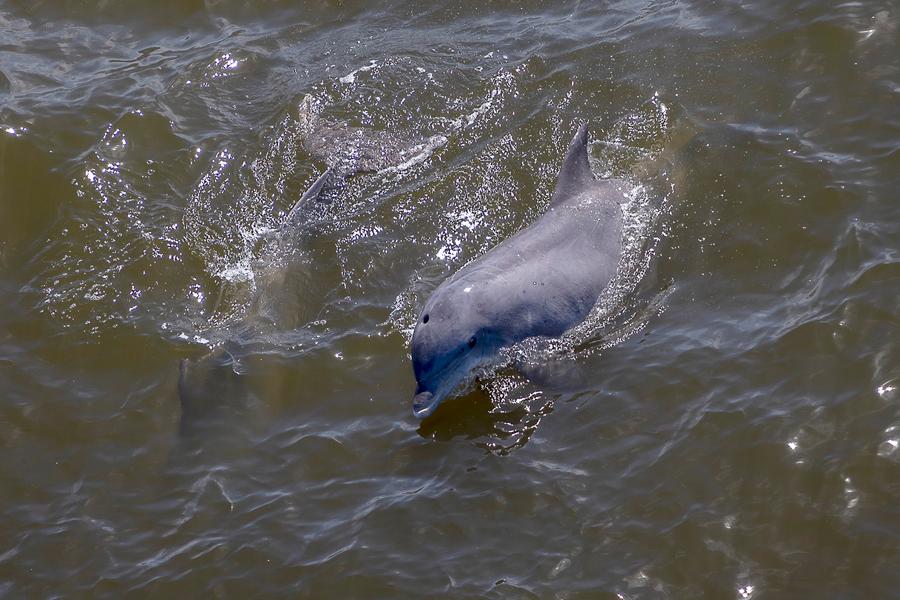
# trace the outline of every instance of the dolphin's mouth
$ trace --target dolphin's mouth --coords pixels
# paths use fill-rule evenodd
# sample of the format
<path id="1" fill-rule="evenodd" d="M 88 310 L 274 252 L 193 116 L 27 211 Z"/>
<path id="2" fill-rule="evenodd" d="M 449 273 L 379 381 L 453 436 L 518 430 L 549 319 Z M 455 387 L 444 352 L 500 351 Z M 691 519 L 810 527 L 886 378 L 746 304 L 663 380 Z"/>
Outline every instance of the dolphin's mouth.
<path id="1" fill-rule="evenodd" d="M 429 391 L 423 391 L 416 394 L 413 400 L 413 413 L 415 417 L 421 420 L 431 415 L 435 410 L 439 403 L 439 398 Z"/>
<path id="2" fill-rule="evenodd" d="M 417 419 L 422 420 L 434 413 L 441 401 L 445 398 L 446 394 L 443 386 L 439 383 L 438 388 L 434 392 L 427 390 L 424 384 L 417 381 L 417 386 L 415 395 L 413 401 L 413 414 Z M 438 382 L 443 380 L 445 374 L 454 372 L 465 356 L 456 356 L 453 360 L 431 376 L 432 381 L 437 380 Z"/>

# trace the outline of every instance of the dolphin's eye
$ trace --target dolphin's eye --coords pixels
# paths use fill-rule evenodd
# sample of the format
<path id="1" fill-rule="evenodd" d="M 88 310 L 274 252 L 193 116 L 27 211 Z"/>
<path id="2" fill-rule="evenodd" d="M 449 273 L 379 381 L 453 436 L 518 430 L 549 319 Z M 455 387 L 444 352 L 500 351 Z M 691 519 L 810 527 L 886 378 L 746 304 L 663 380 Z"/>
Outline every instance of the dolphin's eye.
<path id="1" fill-rule="evenodd" d="M 429 315 L 427 314 L 425 314 L 422 319 L 423 324 L 424 323 L 428 323 L 429 319 Z"/>
<path id="2" fill-rule="evenodd" d="M 469 339 L 468 344 L 469 348 L 474 348 L 477 342 L 476 336 L 475 338 L 474 336 Z"/>

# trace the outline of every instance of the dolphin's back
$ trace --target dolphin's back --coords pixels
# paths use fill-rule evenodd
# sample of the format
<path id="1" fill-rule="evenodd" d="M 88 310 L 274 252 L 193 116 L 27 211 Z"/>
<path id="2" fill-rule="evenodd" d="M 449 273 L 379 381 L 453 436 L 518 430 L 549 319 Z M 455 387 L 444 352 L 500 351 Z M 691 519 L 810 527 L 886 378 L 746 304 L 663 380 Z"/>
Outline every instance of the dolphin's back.
<path id="1" fill-rule="evenodd" d="M 584 319 L 593 307 L 601 293 L 615 274 L 621 252 L 621 212 L 615 197 L 622 198 L 618 182 L 607 181 L 595 187 L 591 194 L 581 195 L 576 203 L 565 203 L 554 207 L 536 222 L 496 247 L 484 256 L 463 268 L 446 285 L 458 293 L 475 294 L 476 311 L 511 343 L 533 336 L 558 336 Z"/>
<path id="2" fill-rule="evenodd" d="M 623 181 L 614 179 L 596 181 L 591 173 L 588 160 L 586 127 L 582 126 L 570 145 L 548 212 L 532 224 L 464 267 L 444 284 L 450 297 L 465 294 L 482 321 L 510 344 L 532 336 L 557 336 L 584 320 L 616 272 L 622 248 L 622 228 L 621 205 L 627 187 Z"/>

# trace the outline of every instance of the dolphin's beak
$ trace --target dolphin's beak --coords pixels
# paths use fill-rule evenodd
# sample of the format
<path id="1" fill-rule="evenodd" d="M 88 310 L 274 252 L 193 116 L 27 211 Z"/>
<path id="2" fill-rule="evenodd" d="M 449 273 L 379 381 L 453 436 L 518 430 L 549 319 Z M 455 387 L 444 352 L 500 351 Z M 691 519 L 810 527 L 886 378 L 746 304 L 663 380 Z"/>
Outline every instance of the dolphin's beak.
<path id="1" fill-rule="evenodd" d="M 424 419 L 433 413 L 439 403 L 438 399 L 432 392 L 426 391 L 421 391 L 415 395 L 413 402 L 413 413 L 415 417 L 421 420 Z"/>

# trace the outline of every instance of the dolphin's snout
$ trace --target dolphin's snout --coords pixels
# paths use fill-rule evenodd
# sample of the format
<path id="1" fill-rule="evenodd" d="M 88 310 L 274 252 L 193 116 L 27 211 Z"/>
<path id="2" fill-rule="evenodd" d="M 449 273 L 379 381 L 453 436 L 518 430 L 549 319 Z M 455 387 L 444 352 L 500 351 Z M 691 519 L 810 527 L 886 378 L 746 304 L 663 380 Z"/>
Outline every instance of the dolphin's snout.
<path id="1" fill-rule="evenodd" d="M 413 400 L 413 413 L 415 417 L 421 420 L 427 417 L 433 413 L 437 405 L 436 399 L 433 393 L 428 391 L 418 391 Z"/>

